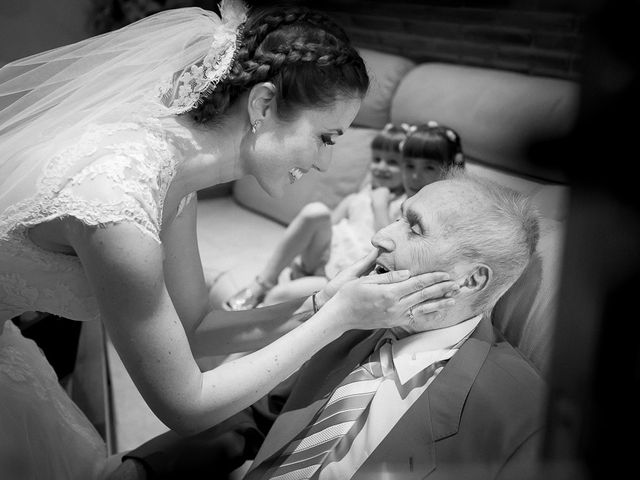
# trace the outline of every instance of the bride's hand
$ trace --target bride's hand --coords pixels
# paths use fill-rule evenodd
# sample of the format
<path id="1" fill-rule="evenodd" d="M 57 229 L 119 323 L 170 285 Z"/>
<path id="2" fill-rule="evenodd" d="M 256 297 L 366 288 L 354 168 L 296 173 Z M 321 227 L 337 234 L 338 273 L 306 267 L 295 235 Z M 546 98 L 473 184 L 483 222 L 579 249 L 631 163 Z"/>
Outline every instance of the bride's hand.
<path id="1" fill-rule="evenodd" d="M 329 299 L 333 297 L 344 284 L 348 282 L 356 279 L 371 272 L 375 264 L 378 254 L 378 249 L 372 249 L 369 253 L 350 266 L 341 271 L 332 279 L 327 283 L 321 291 L 316 294 L 317 307 L 324 305 Z"/>
<path id="2" fill-rule="evenodd" d="M 401 327 L 414 328 L 443 309 L 451 307 L 455 302 L 451 297 L 456 294 L 458 288 L 446 272 L 432 272 L 409 277 L 409 272 L 405 270 L 370 275 L 346 281 L 333 296 L 326 306 L 337 313 L 347 323 L 343 326 L 350 329 L 371 329 Z"/>

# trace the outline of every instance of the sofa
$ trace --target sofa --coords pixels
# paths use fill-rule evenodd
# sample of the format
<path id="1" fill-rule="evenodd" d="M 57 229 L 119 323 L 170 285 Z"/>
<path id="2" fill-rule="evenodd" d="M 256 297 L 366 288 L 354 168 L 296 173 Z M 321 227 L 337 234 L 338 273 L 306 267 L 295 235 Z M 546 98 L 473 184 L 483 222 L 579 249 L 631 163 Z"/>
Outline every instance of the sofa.
<path id="1" fill-rule="evenodd" d="M 529 159 L 528 150 L 532 143 L 565 134 L 572 128 L 578 110 L 579 84 L 570 81 L 533 76 L 491 69 L 439 63 L 417 64 L 409 59 L 366 49 L 360 49 L 372 79 L 371 87 L 354 122 L 333 148 L 333 158 L 328 173 L 311 172 L 289 187 L 282 198 L 271 198 L 249 177 L 199 192 L 198 215 L 198 239 L 204 268 L 213 283 L 213 298 L 220 303 L 250 282 L 266 262 L 286 227 L 303 205 L 320 200 L 330 207 L 336 206 L 341 199 L 359 188 L 369 168 L 371 139 L 387 122 L 425 123 L 432 119 L 454 128 L 461 136 L 467 168 L 471 172 L 532 196 L 543 217 L 542 230 L 538 251 L 526 271 L 495 308 L 493 322 L 504 334 L 544 376 L 548 372 L 562 255 L 564 229 L 570 188 L 559 173 L 549 166 L 536 165 Z M 118 445 L 118 450 L 136 445 Z M 117 356 L 111 355 L 112 362 L 117 362 Z M 212 365 L 221 360 L 214 357 Z"/>
<path id="2" fill-rule="evenodd" d="M 409 59 L 365 49 L 360 49 L 372 79 L 372 85 L 354 122 L 335 145 L 331 167 L 327 173 L 311 172 L 289 187 L 281 199 L 269 197 L 251 176 L 237 181 L 221 196 L 209 199 L 203 191 L 200 202 L 199 240 L 203 249 L 203 263 L 214 272 L 220 299 L 246 285 L 259 271 L 281 237 L 286 226 L 306 202 L 321 201 L 333 208 L 346 195 L 357 190 L 369 169 L 371 138 L 388 122 L 425 123 L 432 119 L 454 128 L 461 136 L 469 171 L 532 196 L 543 217 L 541 239 L 536 257 L 521 279 L 499 304 L 494 313 L 494 322 L 538 369 L 545 372 L 551 344 L 551 338 L 569 186 L 564 183 L 559 172 L 533 164 L 527 155 L 531 143 L 567 133 L 573 124 L 578 108 L 579 85 L 574 82 L 496 70 L 439 63 L 416 64 Z"/>

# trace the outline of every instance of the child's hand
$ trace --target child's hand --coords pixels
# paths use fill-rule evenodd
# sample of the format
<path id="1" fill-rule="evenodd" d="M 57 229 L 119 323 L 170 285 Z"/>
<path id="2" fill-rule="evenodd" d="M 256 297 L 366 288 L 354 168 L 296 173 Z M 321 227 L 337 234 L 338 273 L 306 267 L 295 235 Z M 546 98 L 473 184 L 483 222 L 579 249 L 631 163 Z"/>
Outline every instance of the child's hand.
<path id="1" fill-rule="evenodd" d="M 379 187 L 371 190 L 371 200 L 373 208 L 381 208 L 386 209 L 391 201 L 391 194 L 390 190 L 386 187 Z"/>

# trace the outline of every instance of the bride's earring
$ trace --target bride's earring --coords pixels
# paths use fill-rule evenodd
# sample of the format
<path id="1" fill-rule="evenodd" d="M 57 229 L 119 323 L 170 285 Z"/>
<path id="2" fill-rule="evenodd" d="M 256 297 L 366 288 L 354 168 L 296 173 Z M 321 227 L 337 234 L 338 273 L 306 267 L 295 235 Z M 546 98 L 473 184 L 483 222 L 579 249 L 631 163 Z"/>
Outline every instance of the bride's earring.
<path id="1" fill-rule="evenodd" d="M 255 120 L 251 125 L 251 131 L 254 135 L 257 131 L 257 130 L 261 124 L 263 122 L 260 120 Z"/>

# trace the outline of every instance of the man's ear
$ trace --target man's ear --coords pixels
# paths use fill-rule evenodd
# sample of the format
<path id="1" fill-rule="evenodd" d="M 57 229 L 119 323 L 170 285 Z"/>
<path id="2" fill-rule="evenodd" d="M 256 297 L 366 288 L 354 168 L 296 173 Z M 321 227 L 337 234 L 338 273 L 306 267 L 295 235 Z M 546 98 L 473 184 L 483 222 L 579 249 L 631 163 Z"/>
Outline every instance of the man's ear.
<path id="1" fill-rule="evenodd" d="M 466 276 L 460 286 L 461 292 L 476 293 L 481 291 L 487 286 L 493 275 L 491 268 L 483 264 L 479 264 Z"/>
<path id="2" fill-rule="evenodd" d="M 253 86 L 249 92 L 247 105 L 249 120 L 252 125 L 255 121 L 263 122 L 268 115 L 274 110 L 275 106 L 276 86 L 270 82 L 261 82 Z"/>

